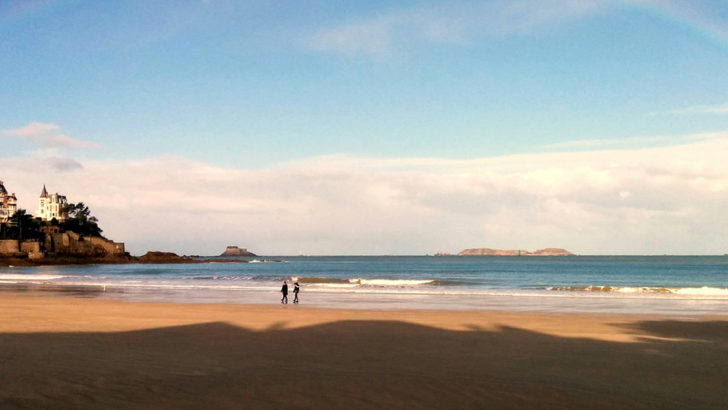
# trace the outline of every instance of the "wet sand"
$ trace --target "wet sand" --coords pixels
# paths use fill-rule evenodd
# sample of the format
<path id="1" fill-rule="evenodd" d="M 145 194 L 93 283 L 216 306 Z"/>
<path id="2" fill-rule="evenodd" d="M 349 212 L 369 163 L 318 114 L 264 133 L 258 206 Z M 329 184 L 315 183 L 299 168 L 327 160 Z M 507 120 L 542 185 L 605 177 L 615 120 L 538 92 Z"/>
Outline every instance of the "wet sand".
<path id="1" fill-rule="evenodd" d="M 728 317 L 686 317 L 449 311 L 394 311 L 315 309 L 292 305 L 278 306 L 142 303 L 71 297 L 54 297 L 8 292 L 0 294 L 0 408 L 359 408 L 724 408 L 728 407 Z"/>

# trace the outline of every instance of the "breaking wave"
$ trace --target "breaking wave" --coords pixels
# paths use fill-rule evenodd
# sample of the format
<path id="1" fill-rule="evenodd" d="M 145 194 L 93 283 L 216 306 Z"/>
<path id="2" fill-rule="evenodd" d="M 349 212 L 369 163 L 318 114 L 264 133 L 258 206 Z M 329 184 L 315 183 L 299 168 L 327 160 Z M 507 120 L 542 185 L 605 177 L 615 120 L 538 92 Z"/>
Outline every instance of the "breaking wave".
<path id="1" fill-rule="evenodd" d="M 304 284 L 339 285 L 379 287 L 405 287 L 428 286 L 436 286 L 457 285 L 462 283 L 454 281 L 435 280 L 425 279 L 385 279 L 373 278 L 369 279 L 363 278 L 353 278 L 349 279 L 320 277 L 289 277 L 290 281 L 298 282 Z"/>
<path id="2" fill-rule="evenodd" d="M 580 292 L 595 292 L 633 294 L 665 294 L 684 295 L 707 296 L 728 296 L 728 288 L 705 287 L 638 287 L 616 286 L 552 286 L 545 289 L 555 291 Z"/>
<path id="3" fill-rule="evenodd" d="M 12 283 L 30 281 L 47 281 L 65 278 L 66 276 L 59 275 L 37 274 L 0 274 L 0 282 L 10 282 Z"/>

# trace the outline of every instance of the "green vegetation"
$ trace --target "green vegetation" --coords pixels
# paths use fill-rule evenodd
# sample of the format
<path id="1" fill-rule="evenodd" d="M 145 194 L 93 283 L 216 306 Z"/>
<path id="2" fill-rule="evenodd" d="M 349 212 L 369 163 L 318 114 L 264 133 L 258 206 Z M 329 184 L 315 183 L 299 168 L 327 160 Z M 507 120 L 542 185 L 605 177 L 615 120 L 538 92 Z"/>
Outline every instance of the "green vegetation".
<path id="1" fill-rule="evenodd" d="M 84 236 L 101 237 L 102 229 L 99 227 L 97 218 L 91 215 L 89 208 L 82 202 L 75 204 L 68 204 L 63 211 L 68 215 L 64 221 L 60 222 L 54 218 L 52 221 L 43 221 L 39 218 L 35 218 L 24 210 L 20 209 L 14 214 L 6 224 L 0 224 L 0 239 L 29 240 L 37 239 L 42 240 L 45 234 L 44 227 L 58 227 L 61 232 L 71 231 Z"/>
<path id="2" fill-rule="evenodd" d="M 44 236 L 41 230 L 43 223 L 40 219 L 34 218 L 23 209 L 19 209 L 9 220 L 7 224 L 0 224 L 0 238 L 5 239 L 27 240 L 40 239 Z"/>
<path id="3" fill-rule="evenodd" d="M 81 235 L 88 236 L 102 237 L 101 233 L 103 232 L 98 223 L 98 219 L 90 214 L 90 209 L 82 202 L 75 204 L 71 203 L 66 206 L 64 210 L 67 215 L 67 219 L 59 224 L 62 231 L 72 231 Z"/>

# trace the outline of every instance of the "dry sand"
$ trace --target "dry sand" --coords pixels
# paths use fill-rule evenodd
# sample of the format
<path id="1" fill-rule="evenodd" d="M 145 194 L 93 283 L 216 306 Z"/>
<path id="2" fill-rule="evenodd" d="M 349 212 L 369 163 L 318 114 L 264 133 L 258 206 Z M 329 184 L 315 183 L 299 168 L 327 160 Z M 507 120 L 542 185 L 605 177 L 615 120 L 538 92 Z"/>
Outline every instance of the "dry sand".
<path id="1" fill-rule="evenodd" d="M 313 309 L 297 306 L 196 305 L 139 303 L 71 297 L 47 297 L 0 292 L 0 408 L 154 408 L 518 408 L 728 408 L 728 317 L 681 318 L 602 315 L 419 311 L 372 311 Z"/>

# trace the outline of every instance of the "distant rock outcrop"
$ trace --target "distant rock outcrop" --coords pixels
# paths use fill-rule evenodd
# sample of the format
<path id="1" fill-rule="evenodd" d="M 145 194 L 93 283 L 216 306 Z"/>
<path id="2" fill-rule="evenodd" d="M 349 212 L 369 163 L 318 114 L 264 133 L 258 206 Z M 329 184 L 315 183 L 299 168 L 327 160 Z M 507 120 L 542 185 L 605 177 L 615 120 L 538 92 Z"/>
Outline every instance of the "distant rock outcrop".
<path id="1" fill-rule="evenodd" d="M 194 259 L 187 257 L 180 256 L 175 253 L 170 252 L 150 251 L 145 254 L 139 257 L 138 260 L 141 263 L 161 264 L 162 263 L 194 263 Z"/>
<path id="2" fill-rule="evenodd" d="M 574 254 L 567 250 L 559 248 L 548 248 L 537 250 L 532 252 L 523 250 L 508 250 L 485 248 L 473 248 L 469 249 L 466 249 L 458 253 L 459 256 L 569 256 Z"/>
<path id="3" fill-rule="evenodd" d="M 543 248 L 545 249 L 536 250 L 528 255 L 541 256 L 570 256 L 574 254 L 569 251 L 565 249 L 559 248 Z"/>
<path id="4" fill-rule="evenodd" d="M 514 250 L 506 250 L 486 248 L 469 248 L 471 249 L 466 249 L 458 253 L 459 256 L 486 256 L 484 255 L 493 256 L 516 256 L 522 254 L 520 253 L 526 251 Z"/>
<path id="5" fill-rule="evenodd" d="M 237 246 L 227 246 L 226 250 L 219 256 L 258 256 L 255 254 L 250 252 L 245 248 L 240 248 Z"/>

